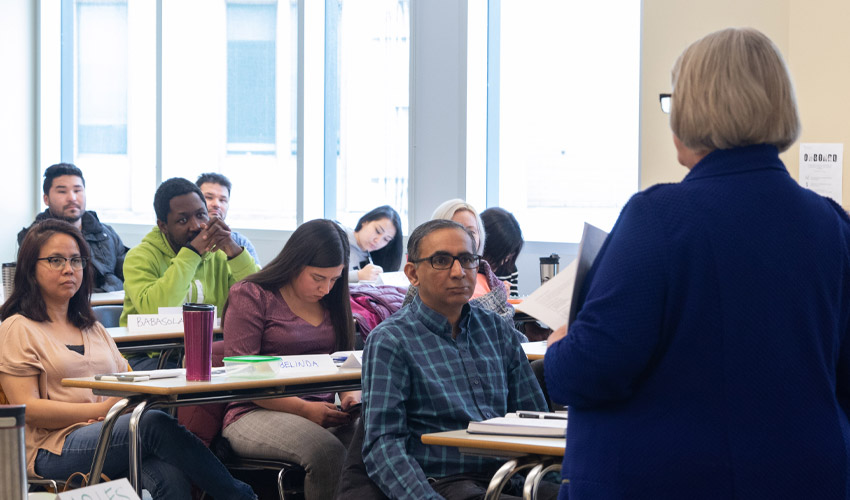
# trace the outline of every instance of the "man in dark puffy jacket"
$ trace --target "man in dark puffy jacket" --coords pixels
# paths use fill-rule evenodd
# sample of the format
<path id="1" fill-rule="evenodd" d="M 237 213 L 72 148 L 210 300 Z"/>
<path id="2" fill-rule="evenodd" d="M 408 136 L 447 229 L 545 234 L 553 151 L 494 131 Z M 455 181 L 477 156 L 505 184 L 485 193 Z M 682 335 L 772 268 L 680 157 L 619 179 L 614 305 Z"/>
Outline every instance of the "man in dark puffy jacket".
<path id="1" fill-rule="evenodd" d="M 72 164 L 60 163 L 49 167 L 44 171 L 43 200 L 48 208 L 36 216 L 35 223 L 50 218 L 62 219 L 75 225 L 82 233 L 91 248 L 92 258 L 91 264 L 94 270 L 94 292 L 105 292 L 123 289 L 123 264 L 125 255 L 128 249 L 113 228 L 100 222 L 95 212 L 86 211 L 85 183 L 81 170 Z M 24 228 L 18 234 L 18 245 L 22 242 L 29 228 Z"/>

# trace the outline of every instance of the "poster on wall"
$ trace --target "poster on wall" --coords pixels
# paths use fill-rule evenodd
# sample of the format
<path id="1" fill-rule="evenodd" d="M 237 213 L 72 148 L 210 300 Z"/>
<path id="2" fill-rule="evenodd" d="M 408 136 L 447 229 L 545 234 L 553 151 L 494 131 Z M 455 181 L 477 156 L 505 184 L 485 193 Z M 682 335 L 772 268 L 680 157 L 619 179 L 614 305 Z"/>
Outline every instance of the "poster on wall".
<path id="1" fill-rule="evenodd" d="M 812 190 L 821 195 L 831 198 L 839 204 L 843 203 L 842 196 L 843 143 L 801 143 L 800 147 L 799 170 L 799 182 L 802 186 Z"/>

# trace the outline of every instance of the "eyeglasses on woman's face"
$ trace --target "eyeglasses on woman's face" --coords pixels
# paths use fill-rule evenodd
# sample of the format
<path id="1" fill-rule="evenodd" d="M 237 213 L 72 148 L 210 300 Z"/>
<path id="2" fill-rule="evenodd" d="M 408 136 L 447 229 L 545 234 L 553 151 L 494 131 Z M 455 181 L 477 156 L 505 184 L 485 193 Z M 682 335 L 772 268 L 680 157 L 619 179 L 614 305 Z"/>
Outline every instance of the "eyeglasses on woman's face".
<path id="1" fill-rule="evenodd" d="M 672 94 L 668 93 L 659 93 L 659 99 L 662 112 L 669 114 L 671 107 L 671 98 Z"/>
<path id="2" fill-rule="evenodd" d="M 61 270 L 65 268 L 66 262 L 70 262 L 71 268 L 76 271 L 84 268 L 88 261 L 82 257 L 73 257 L 69 258 L 58 256 L 50 256 L 48 257 L 35 259 L 38 261 L 46 261 L 50 268 L 54 270 Z"/>

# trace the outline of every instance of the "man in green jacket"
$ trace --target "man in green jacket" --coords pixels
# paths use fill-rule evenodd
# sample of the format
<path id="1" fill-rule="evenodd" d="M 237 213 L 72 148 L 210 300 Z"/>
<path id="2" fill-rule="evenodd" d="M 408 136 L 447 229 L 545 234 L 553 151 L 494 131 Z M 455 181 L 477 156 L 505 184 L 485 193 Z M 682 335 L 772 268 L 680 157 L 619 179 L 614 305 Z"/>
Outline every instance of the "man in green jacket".
<path id="1" fill-rule="evenodd" d="M 205 200 L 199 188 L 191 181 L 181 178 L 172 178 L 163 182 L 156 191 L 154 204 L 158 224 L 143 239 L 141 243 L 128 252 L 124 261 L 125 299 L 119 325 L 126 326 L 128 314 L 156 314 L 159 307 L 177 307 L 186 302 L 214 304 L 220 314 L 227 299 L 230 286 L 260 269 L 250 254 L 232 240 L 230 228 L 220 219 L 208 216 Z M 150 362 L 134 363 L 134 369 L 156 368 Z"/>

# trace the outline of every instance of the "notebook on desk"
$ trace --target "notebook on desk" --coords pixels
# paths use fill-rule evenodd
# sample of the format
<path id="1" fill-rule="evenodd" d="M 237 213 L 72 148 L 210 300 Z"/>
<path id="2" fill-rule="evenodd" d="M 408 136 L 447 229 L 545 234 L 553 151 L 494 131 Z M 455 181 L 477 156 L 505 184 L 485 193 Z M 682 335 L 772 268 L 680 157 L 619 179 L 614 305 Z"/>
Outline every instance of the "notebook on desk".
<path id="1" fill-rule="evenodd" d="M 467 429 L 468 433 L 475 434 L 514 435 L 518 436 L 549 437 L 557 438 L 566 436 L 567 419 L 520 418 L 516 416 L 505 416 L 486 420 L 479 422 L 470 422 Z"/>

